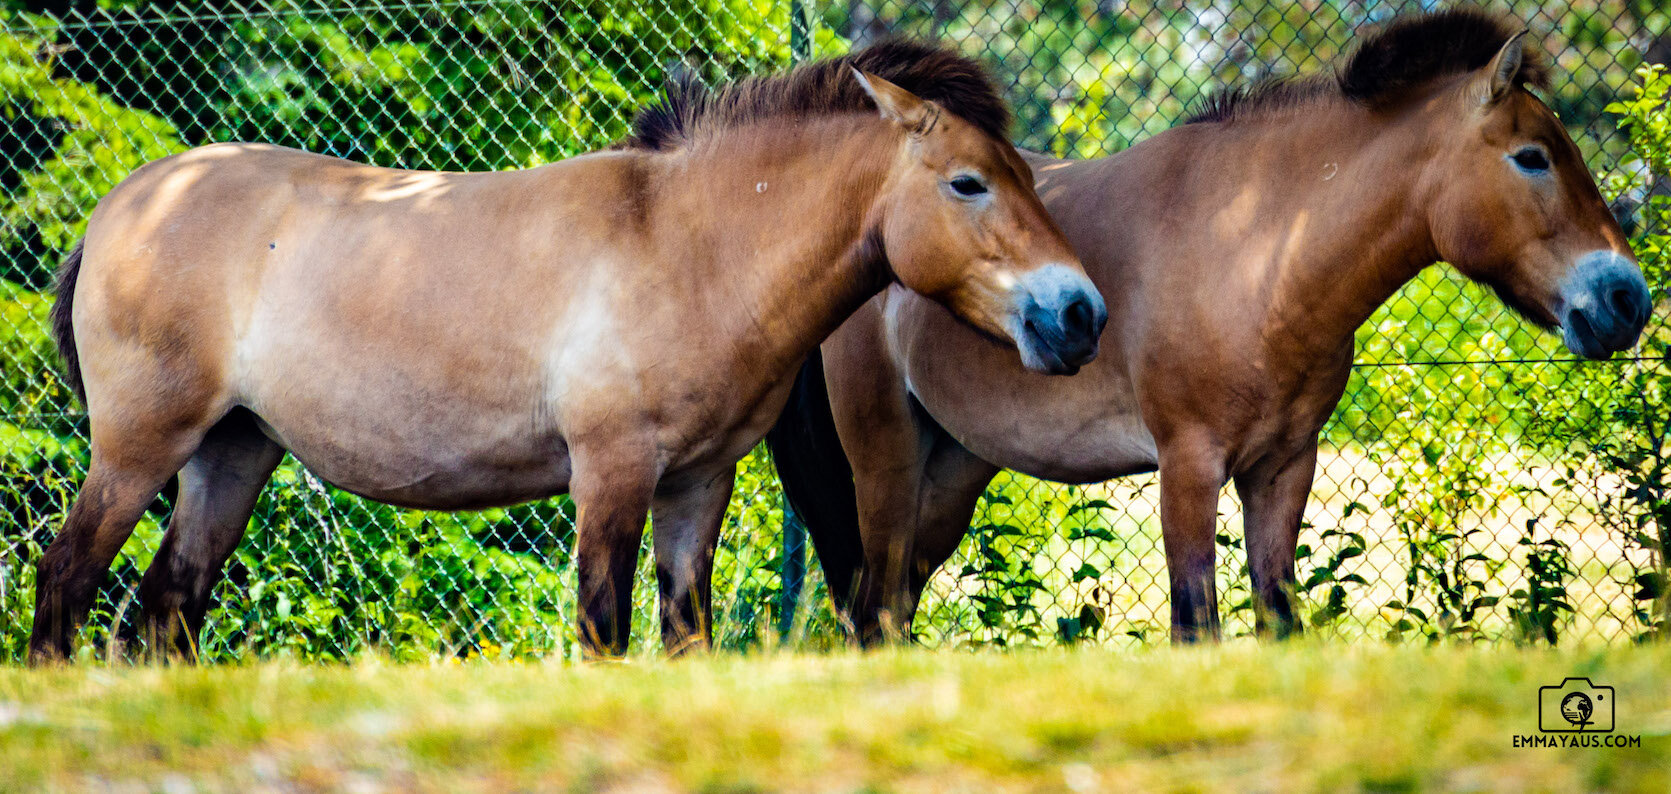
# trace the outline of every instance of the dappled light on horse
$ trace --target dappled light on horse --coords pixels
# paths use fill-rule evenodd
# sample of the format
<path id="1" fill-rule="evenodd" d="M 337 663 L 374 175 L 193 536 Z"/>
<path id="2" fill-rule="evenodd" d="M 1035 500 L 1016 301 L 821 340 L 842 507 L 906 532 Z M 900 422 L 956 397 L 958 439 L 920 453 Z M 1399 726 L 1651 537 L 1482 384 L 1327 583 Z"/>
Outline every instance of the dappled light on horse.
<path id="1" fill-rule="evenodd" d="M 1099 358 L 1075 378 L 1045 380 L 1020 369 L 990 343 L 962 329 L 938 308 L 895 289 L 868 303 L 822 346 L 821 377 L 804 377 L 797 388 L 828 390 L 830 415 L 817 415 L 822 403 L 796 394 L 772 439 L 787 493 L 809 528 L 830 581 L 853 583 L 833 594 L 865 640 L 906 635 L 926 581 L 961 543 L 981 493 L 1001 467 L 1065 482 L 1092 482 L 1157 469 L 1175 640 L 1218 637 L 1215 533 L 1220 490 L 1232 481 L 1241 497 L 1256 619 L 1262 631 L 1282 635 L 1299 628 L 1294 611 L 1295 549 L 1316 465 L 1318 434 L 1347 386 L 1356 329 L 1402 285 L 1440 259 L 1494 290 L 1533 323 L 1558 330 L 1570 351 L 1600 359 L 1633 346 L 1652 309 L 1642 273 L 1572 141 L 1549 108 L 1525 87 L 1547 85 L 1547 68 L 1518 26 L 1474 10 L 1397 19 L 1364 40 L 1337 72 L 1221 93 L 1188 122 L 1099 161 L 1064 161 L 1032 155 L 1037 188 L 1108 301 L 1110 315 Z M 835 430 L 835 442 L 806 429 Z"/>
<path id="2" fill-rule="evenodd" d="M 53 329 L 90 414 L 93 459 L 82 491 L 40 563 L 31 659 L 66 658 L 114 556 L 155 494 L 178 472 L 180 494 L 160 550 L 141 585 L 142 625 L 153 647 L 191 655 L 215 584 L 244 531 L 257 495 L 287 450 L 323 480 L 375 500 L 428 509 L 482 508 L 570 492 L 577 506 L 578 636 L 587 655 L 620 654 L 627 648 L 631 584 L 647 512 L 653 512 L 663 645 L 673 653 L 709 643 L 709 574 L 736 466 L 778 416 L 797 365 L 851 312 L 890 282 L 925 294 L 1041 372 L 1068 372 L 1092 360 L 1107 310 L 1033 190 L 1027 166 L 1000 134 L 1009 116 L 989 78 L 975 62 L 931 45 L 896 40 L 841 58 L 709 91 L 675 85 L 664 104 L 639 115 L 633 138 L 614 149 L 519 172 L 423 173 L 377 168 L 262 144 L 222 144 L 194 150 L 142 167 L 103 199 L 63 270 Z"/>

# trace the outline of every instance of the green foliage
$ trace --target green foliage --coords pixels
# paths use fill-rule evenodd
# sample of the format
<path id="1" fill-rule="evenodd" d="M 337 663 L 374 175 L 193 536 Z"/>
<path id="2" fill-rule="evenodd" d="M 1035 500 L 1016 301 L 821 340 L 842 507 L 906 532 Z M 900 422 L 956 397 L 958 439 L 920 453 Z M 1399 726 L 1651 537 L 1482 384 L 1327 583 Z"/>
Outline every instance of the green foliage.
<path id="1" fill-rule="evenodd" d="M 973 646 L 1031 644 L 1052 640 L 1070 644 L 1106 636 L 1102 630 L 1116 607 L 1105 581 L 1121 576 L 1116 555 L 1107 554 L 1136 535 L 1138 527 L 1120 526 L 1121 508 L 1079 486 L 1051 484 L 1011 474 L 1001 474 L 979 503 L 974 526 L 947 567 L 947 576 L 930 585 L 913 631 L 922 640 L 946 639 Z M 957 603 L 940 603 L 954 597 Z"/>
<path id="2" fill-rule="evenodd" d="M 970 539 L 973 544 L 971 558 L 958 573 L 959 578 L 972 583 L 974 588 L 967 592 L 978 626 L 971 638 L 972 644 L 1006 646 L 1021 638 L 1036 641 L 1045 633 L 1042 616 L 1035 600 L 1045 589 L 1042 577 L 1034 566 L 1034 561 L 1046 543 L 1047 535 L 1038 529 L 1049 525 L 1039 521 L 1015 521 L 1016 500 L 1002 492 L 989 492 L 983 496 L 986 514 L 991 515 L 994 508 L 1008 508 L 1000 512 L 1012 513 L 1008 520 L 999 519 L 971 528 Z"/>
<path id="3" fill-rule="evenodd" d="M 1671 352 L 1671 331 L 1662 320 L 1650 323 L 1640 344 L 1640 359 L 1624 369 L 1585 368 L 1573 384 L 1585 394 L 1587 410 L 1546 414 L 1534 427 L 1536 442 L 1567 455 L 1566 482 L 1592 493 L 1599 519 L 1628 547 L 1644 554 L 1632 557 L 1620 584 L 1637 602 L 1632 615 L 1642 638 L 1671 638 L 1671 589 L 1667 589 L 1667 553 L 1671 551 L 1671 447 L 1667 438 L 1667 417 L 1671 415 L 1671 373 L 1664 358 Z M 1631 241 L 1648 282 L 1661 290 L 1671 272 L 1671 198 L 1654 180 L 1664 180 L 1671 171 L 1671 75 L 1661 66 L 1644 66 L 1636 72 L 1637 83 L 1631 97 L 1609 105 L 1631 138 L 1635 163 L 1607 183 L 1613 193 L 1639 192 L 1645 195 L 1638 223 L 1643 232 Z"/>
<path id="4" fill-rule="evenodd" d="M 36 257 L 15 255 L 24 250 L 64 251 L 79 239 L 87 213 L 97 200 L 139 165 L 185 149 L 172 125 L 152 114 L 122 106 L 85 83 L 56 76 L 57 36 L 49 19 L 25 17 L 41 31 L 37 34 L 0 30 L 0 115 L 8 121 L 0 131 L 0 150 L 9 154 L 0 165 L 0 179 L 9 187 L 0 203 L 0 252 L 12 253 L 0 273 L 0 278 L 40 289 L 48 283 L 47 271 Z"/>
<path id="5" fill-rule="evenodd" d="M 23 659 L 34 598 L 35 563 L 75 493 L 84 464 L 79 442 L 63 440 L 46 432 L 18 427 L 10 422 L 0 421 L 0 659 Z"/>
<path id="6" fill-rule="evenodd" d="M 251 653 L 289 652 L 306 659 L 339 659 L 375 650 L 401 657 L 479 653 L 511 657 L 564 653 L 573 645 L 570 604 L 561 600 L 568 589 L 561 580 L 573 539 L 572 508 L 565 499 L 473 513 L 426 513 L 389 507 L 331 491 L 294 464 L 279 470 L 258 506 L 256 527 L 229 565 L 230 587 L 222 588 L 222 608 L 212 616 L 203 647 L 214 658 L 234 658 Z"/>
<path id="7" fill-rule="evenodd" d="M 1480 635 L 1475 619 L 1480 610 L 1496 605 L 1498 598 L 1487 594 L 1489 582 L 1503 563 L 1482 552 L 1483 530 L 1463 528 L 1463 516 L 1493 506 L 1502 499 L 1504 485 L 1478 464 L 1502 442 L 1487 429 L 1467 424 L 1463 439 L 1450 438 L 1448 449 L 1430 441 L 1425 444 L 1420 431 L 1388 451 L 1378 447 L 1370 457 L 1389 471 L 1393 487 L 1383 496 L 1382 505 L 1389 510 L 1407 553 L 1404 594 L 1385 605 L 1403 614 L 1392 626 L 1392 637 L 1415 631 L 1435 640 L 1452 637 L 1475 638 Z M 1435 428 L 1435 432 L 1458 432 L 1458 427 Z"/>
<path id="8" fill-rule="evenodd" d="M 1297 591 L 1314 604 L 1308 621 L 1312 629 L 1321 629 L 1333 626 L 1347 613 L 1348 586 L 1361 587 L 1368 584 L 1361 574 L 1345 570 L 1349 561 L 1363 556 L 1367 542 L 1362 534 L 1332 528 L 1321 532 L 1319 545 L 1315 548 L 1304 542 L 1296 547 L 1296 560 L 1305 564 L 1296 567 L 1310 571 L 1298 582 Z M 1360 504 L 1353 502 L 1345 509 L 1348 518 L 1355 509 L 1363 509 Z M 1323 594 L 1320 598 L 1314 594 L 1320 590 Z"/>
<path id="9" fill-rule="evenodd" d="M 44 428 L 60 436 L 73 432 L 74 425 L 64 415 L 72 409 L 73 397 L 58 376 L 57 359 L 47 328 L 47 317 L 51 303 L 50 298 L 8 280 L 0 280 L 0 359 L 6 362 L 4 369 L 0 369 L 0 417 L 40 417 Z"/>
<path id="10" fill-rule="evenodd" d="M 1552 646 L 1558 643 L 1560 624 L 1575 611 L 1567 592 L 1567 584 L 1573 575 L 1568 544 L 1559 538 L 1551 537 L 1539 540 L 1534 537 L 1536 521 L 1528 521 L 1525 535 L 1516 542 L 1524 554 L 1524 585 L 1510 593 L 1509 615 L 1523 644 L 1543 642 Z"/>

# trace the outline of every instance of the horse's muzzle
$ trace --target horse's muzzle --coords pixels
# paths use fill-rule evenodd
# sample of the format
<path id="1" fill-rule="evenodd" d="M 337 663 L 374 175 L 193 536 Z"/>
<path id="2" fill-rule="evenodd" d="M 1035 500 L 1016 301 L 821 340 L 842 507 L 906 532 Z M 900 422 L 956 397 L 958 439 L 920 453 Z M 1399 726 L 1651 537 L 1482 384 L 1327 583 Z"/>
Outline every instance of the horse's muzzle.
<path id="1" fill-rule="evenodd" d="M 1574 353 L 1588 359 L 1606 359 L 1635 345 L 1651 314 L 1652 301 L 1641 270 L 1630 259 L 1610 250 L 1592 251 L 1580 258 L 1572 273 L 1562 284 L 1561 291 L 1564 307 L 1560 321 L 1564 343 Z"/>
<path id="2" fill-rule="evenodd" d="M 1071 375 L 1096 358 L 1099 338 L 1108 318 L 1106 304 L 1094 285 L 1078 269 L 1055 264 L 1042 267 L 1028 274 L 1019 285 L 1016 295 L 1019 305 L 1012 323 L 1012 333 L 1024 364 L 1030 369 L 1048 374 Z"/>

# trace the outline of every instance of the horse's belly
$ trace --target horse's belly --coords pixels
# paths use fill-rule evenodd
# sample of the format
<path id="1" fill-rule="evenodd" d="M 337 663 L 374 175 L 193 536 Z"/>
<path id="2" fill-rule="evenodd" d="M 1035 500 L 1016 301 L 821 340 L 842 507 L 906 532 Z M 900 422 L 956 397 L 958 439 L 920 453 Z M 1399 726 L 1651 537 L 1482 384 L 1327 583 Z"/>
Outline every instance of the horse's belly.
<path id="1" fill-rule="evenodd" d="M 267 433 L 316 476 L 336 487 L 374 500 L 407 507 L 442 510 L 475 509 L 521 503 L 568 491 L 571 467 L 565 443 L 553 434 L 531 434 L 517 438 L 486 431 L 472 422 L 470 427 L 451 426 L 443 417 L 412 416 L 398 426 L 386 426 L 375 432 L 356 422 L 295 421 L 279 412 L 257 410 Z"/>
<path id="2" fill-rule="evenodd" d="M 415 455 L 409 450 L 397 458 L 408 464 L 399 468 L 370 466 L 329 454 L 317 455 L 292 449 L 292 454 L 321 480 L 342 489 L 371 499 L 405 507 L 436 510 L 466 510 L 518 504 L 567 492 L 570 474 L 567 456 L 528 459 L 515 464 L 506 462 L 501 454 L 495 461 L 473 460 L 468 456 Z"/>
<path id="3" fill-rule="evenodd" d="M 1083 423 L 1067 421 L 1058 415 L 1056 422 L 1027 422 L 1014 426 L 969 422 L 945 429 L 960 443 L 983 460 L 1042 479 L 1073 483 L 1099 482 L 1111 478 L 1154 470 L 1158 463 L 1157 446 L 1138 415 L 1101 415 Z"/>
<path id="4" fill-rule="evenodd" d="M 914 298 L 908 309 L 891 318 L 892 345 L 906 374 L 907 388 L 950 435 L 979 457 L 991 463 L 1037 477 L 1064 482 L 1093 482 L 1154 469 L 1158 463 L 1157 446 L 1148 430 L 1118 349 L 1105 334 L 1102 355 L 1077 375 L 1069 377 L 1044 376 L 1024 370 L 1014 349 L 986 341 L 936 306 Z"/>
<path id="5" fill-rule="evenodd" d="M 1049 378 L 993 367 L 964 371 L 980 374 L 954 379 L 945 371 L 924 379 L 931 364 L 913 373 L 908 388 L 932 417 L 957 441 L 986 462 L 1053 481 L 1084 483 L 1153 470 L 1158 464 L 1157 447 L 1129 391 L 1118 388 L 1123 382 L 1105 377 L 1107 373 L 1089 370 L 1073 378 Z"/>

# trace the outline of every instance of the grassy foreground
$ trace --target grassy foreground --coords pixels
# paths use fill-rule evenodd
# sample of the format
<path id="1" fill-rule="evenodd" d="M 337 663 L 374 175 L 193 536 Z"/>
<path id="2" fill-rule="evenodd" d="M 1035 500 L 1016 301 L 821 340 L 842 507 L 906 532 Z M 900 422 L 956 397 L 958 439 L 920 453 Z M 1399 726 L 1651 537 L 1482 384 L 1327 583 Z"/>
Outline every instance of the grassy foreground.
<path id="1" fill-rule="evenodd" d="M 772 655 L 598 665 L 475 663 L 421 666 L 369 662 L 333 667 L 273 663 L 200 669 L 82 667 L 39 671 L 0 668 L 0 788 L 36 788 L 456 790 L 971 790 L 1665 790 L 1671 775 L 1671 647 L 1558 652 L 1321 645 L 1274 648 L 1240 644 L 1216 649 L 985 653 L 911 651 L 821 656 Z M 1640 748 L 1514 749 L 1513 735 L 1537 733 L 1538 688 L 1578 675 L 1616 688 L 1616 734 L 1641 735 Z"/>

